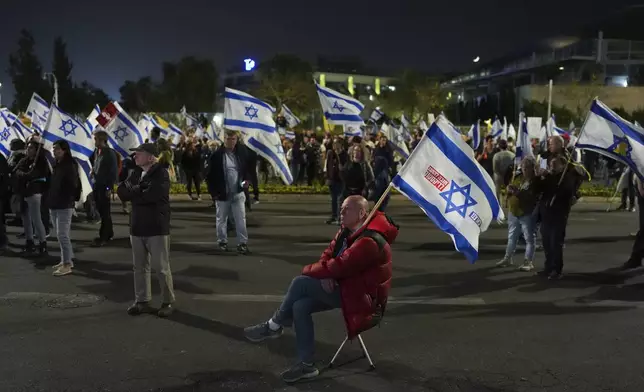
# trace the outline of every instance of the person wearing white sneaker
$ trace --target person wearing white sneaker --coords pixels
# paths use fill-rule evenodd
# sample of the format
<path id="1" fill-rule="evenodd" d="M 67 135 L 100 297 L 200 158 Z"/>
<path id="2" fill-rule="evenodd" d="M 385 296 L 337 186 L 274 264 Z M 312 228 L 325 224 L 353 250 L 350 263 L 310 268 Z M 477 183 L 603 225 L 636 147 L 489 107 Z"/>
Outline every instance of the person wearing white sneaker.
<path id="1" fill-rule="evenodd" d="M 51 217 L 56 231 L 61 253 L 61 262 L 55 266 L 53 276 L 64 276 L 72 273 L 73 261 L 73 251 L 70 238 L 71 224 L 75 202 L 80 200 L 81 192 L 82 188 L 79 175 L 78 165 L 72 156 L 69 143 L 63 139 L 53 142 L 53 154 L 56 161 L 51 178 L 50 187 L 48 194 L 48 204 L 51 209 Z"/>
<path id="2" fill-rule="evenodd" d="M 500 267 L 513 266 L 512 257 L 516 249 L 517 243 L 521 232 L 523 233 L 526 243 L 524 263 L 518 269 L 522 271 L 530 271 L 534 269 L 533 262 L 536 247 L 533 212 L 536 206 L 537 200 L 537 194 L 534 187 L 534 183 L 536 163 L 532 156 L 526 156 L 521 162 L 521 173 L 515 176 L 513 181 L 507 188 L 507 200 L 509 209 L 508 216 L 508 239 L 505 256 L 501 261 L 495 264 Z"/>

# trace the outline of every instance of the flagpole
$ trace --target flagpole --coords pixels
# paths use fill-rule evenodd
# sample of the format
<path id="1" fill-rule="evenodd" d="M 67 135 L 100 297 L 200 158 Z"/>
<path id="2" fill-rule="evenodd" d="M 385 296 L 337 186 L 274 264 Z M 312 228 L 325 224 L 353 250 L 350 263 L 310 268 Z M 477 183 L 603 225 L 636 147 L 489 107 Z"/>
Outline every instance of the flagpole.
<path id="1" fill-rule="evenodd" d="M 374 205 L 369 214 L 365 220 L 361 228 L 367 225 L 370 221 L 375 215 L 381 205 L 390 192 L 392 188 L 392 183 L 390 182 L 384 193 L 383 193 L 379 199 Z"/>
<path id="2" fill-rule="evenodd" d="M 575 151 L 576 147 L 576 145 L 582 136 L 585 129 L 585 126 L 587 122 L 590 115 L 590 109 L 584 121 L 580 130 L 579 135 L 575 141 L 572 147 L 571 155 L 571 159 Z M 568 159 L 568 161 L 561 175 L 557 185 L 557 188 L 559 188 L 562 182 L 570 164 L 570 159 Z M 551 200 L 548 206 L 552 206 L 556 198 L 556 193 Z M 591 103 L 595 101 L 597 98 L 596 96 Z M 564 150 L 565 152 L 565 148 L 564 146 Z"/>
<path id="3" fill-rule="evenodd" d="M 548 97 L 547 117 L 546 122 L 547 120 L 546 126 L 547 136 L 548 138 L 551 134 L 552 135 L 551 125 L 550 118 L 551 120 L 552 110 L 552 98 L 553 84 L 553 80 L 551 79 L 549 80 Z"/>

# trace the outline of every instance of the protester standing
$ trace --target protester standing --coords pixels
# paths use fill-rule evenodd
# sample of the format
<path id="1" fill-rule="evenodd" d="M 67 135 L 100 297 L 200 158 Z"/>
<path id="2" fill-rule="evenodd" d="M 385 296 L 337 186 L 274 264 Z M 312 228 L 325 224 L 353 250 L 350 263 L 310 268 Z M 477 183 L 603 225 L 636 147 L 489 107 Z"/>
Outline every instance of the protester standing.
<path id="1" fill-rule="evenodd" d="M 25 253 L 32 253 L 36 250 L 34 240 L 34 231 L 39 242 L 38 253 L 42 255 L 47 254 L 46 231 L 42 219 L 41 213 L 42 193 L 43 195 L 45 185 L 50 176 L 50 170 L 41 145 L 36 141 L 30 141 L 27 147 L 27 154 L 18 164 L 16 169 L 19 191 L 25 202 L 22 211 L 22 218 L 25 231 L 26 244 L 24 249 Z"/>
<path id="2" fill-rule="evenodd" d="M 94 133 L 95 148 L 92 175 L 94 180 L 93 193 L 96 205 L 101 221 L 99 231 L 99 236 L 95 238 L 92 244 L 95 247 L 101 247 L 105 245 L 113 238 L 114 234 L 111 213 L 111 197 L 114 186 L 118 176 L 118 162 L 115 151 L 107 145 L 108 136 L 105 131 L 98 131 Z"/>
<path id="3" fill-rule="evenodd" d="M 169 256 L 170 234 L 170 204 L 169 200 L 170 182 L 168 172 L 157 160 L 158 150 L 156 145 L 152 143 L 145 143 L 134 149 L 137 168 L 125 181 L 120 183 L 117 190 L 119 196 L 122 200 L 131 202 L 132 206 L 130 217 L 130 237 L 132 248 L 134 272 L 135 303 L 128 308 L 127 312 L 131 315 L 139 315 L 145 313 L 155 313 L 160 317 L 169 317 L 173 312 L 173 306 L 175 299 Z M 158 312 L 149 305 L 152 298 L 150 270 L 151 266 L 156 269 L 163 302 Z"/>
<path id="4" fill-rule="evenodd" d="M 78 165 L 71 154 L 69 143 L 64 140 L 57 140 L 53 145 L 53 154 L 56 161 L 51 179 L 48 201 L 61 252 L 61 258 L 59 263 L 54 266 L 53 276 L 64 276 L 72 273 L 74 255 L 70 237 L 71 225 L 75 202 L 80 200 L 81 188 Z"/>
<path id="5" fill-rule="evenodd" d="M 207 180 L 209 191 L 216 205 L 216 227 L 219 250 L 228 251 L 227 231 L 229 214 L 232 213 L 238 240 L 237 250 L 241 255 L 249 252 L 247 244 L 248 236 L 246 227 L 245 204 L 246 198 L 244 192 L 248 185 L 248 170 L 246 166 L 248 161 L 244 147 L 238 145 L 238 135 L 233 131 L 227 131 L 224 143 L 216 152 L 211 155 L 209 166 L 208 180 Z"/>
<path id="6" fill-rule="evenodd" d="M 193 139 L 188 139 L 185 144 L 182 153 L 182 157 L 180 162 L 180 166 L 183 170 L 187 185 L 187 190 L 189 197 L 193 200 L 200 200 L 201 176 L 201 149 L 199 145 L 198 147 Z M 196 196 L 193 195 L 193 183 L 195 187 Z"/>

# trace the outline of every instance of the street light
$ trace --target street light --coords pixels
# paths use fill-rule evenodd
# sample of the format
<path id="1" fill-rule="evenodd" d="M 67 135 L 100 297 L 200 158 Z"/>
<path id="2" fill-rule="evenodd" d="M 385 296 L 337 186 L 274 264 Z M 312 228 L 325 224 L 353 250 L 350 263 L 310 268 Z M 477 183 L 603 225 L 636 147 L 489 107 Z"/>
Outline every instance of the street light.
<path id="1" fill-rule="evenodd" d="M 51 81 L 48 79 L 53 79 L 54 91 L 54 102 L 56 106 L 59 106 L 58 99 L 58 84 L 56 76 L 52 73 L 47 72 L 43 74 L 43 80 Z"/>
<path id="2" fill-rule="evenodd" d="M 473 61 L 474 63 L 478 63 L 480 60 L 480 56 L 478 56 L 474 58 Z"/>

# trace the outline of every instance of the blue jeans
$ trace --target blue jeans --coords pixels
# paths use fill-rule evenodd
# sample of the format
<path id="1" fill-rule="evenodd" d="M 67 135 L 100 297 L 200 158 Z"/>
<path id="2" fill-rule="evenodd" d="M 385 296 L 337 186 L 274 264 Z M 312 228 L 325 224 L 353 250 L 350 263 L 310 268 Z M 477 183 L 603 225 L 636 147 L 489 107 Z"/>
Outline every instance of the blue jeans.
<path id="1" fill-rule="evenodd" d="M 525 260 L 529 261 L 533 261 L 536 245 L 535 230 L 535 226 L 533 214 L 529 214 L 518 217 L 514 216 L 512 213 L 508 213 L 508 241 L 506 251 L 505 258 L 511 258 L 515 251 L 521 231 L 526 241 Z"/>
<path id="2" fill-rule="evenodd" d="M 51 209 L 51 215 L 56 232 L 61 251 L 61 262 L 66 265 L 73 266 L 73 261 L 74 256 L 70 236 L 72 216 L 74 210 L 70 208 L 68 209 Z"/>
<path id="3" fill-rule="evenodd" d="M 312 313 L 329 310 L 341 307 L 341 295 L 338 285 L 332 293 L 327 293 L 322 287 L 321 280 L 302 275 L 298 276 L 293 279 L 281 305 L 273 317 L 273 321 L 283 326 L 289 326 L 293 322 L 295 327 L 298 356 L 301 361 L 307 363 L 313 363 L 314 353 L 314 329 Z"/>
<path id="4" fill-rule="evenodd" d="M 25 231 L 25 239 L 29 242 L 34 240 L 34 231 L 39 243 L 44 243 L 46 240 L 46 230 L 42 221 L 41 204 L 42 194 L 35 194 L 25 198 L 27 208 L 22 213 L 23 226 Z"/>
<path id="5" fill-rule="evenodd" d="M 343 187 L 342 182 L 332 182 L 329 187 L 331 200 L 331 208 L 332 212 L 331 215 L 332 219 L 339 219 L 339 210 L 340 204 L 339 202 L 342 195 Z"/>

